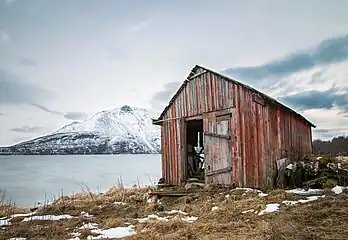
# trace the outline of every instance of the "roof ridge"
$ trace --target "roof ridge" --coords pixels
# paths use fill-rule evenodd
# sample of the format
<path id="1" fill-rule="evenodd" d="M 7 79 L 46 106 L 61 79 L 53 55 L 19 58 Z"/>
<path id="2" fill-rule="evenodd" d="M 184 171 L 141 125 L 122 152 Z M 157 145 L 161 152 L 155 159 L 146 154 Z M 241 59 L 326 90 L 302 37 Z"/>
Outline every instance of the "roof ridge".
<path id="1" fill-rule="evenodd" d="M 157 120 L 160 120 L 176 98 L 182 90 L 189 80 L 190 77 L 194 75 L 195 69 L 200 68 L 207 71 L 217 75 L 224 79 L 234 82 L 234 83 L 242 86 L 260 95 L 264 98 L 273 102 L 273 103 L 278 105 L 293 113 L 308 123 L 313 127 L 317 127 L 303 116 L 292 109 L 281 103 L 274 98 L 254 88 L 239 81 L 235 80 L 230 77 L 205 67 L 196 64 L 191 70 L 188 76 L 173 96 L 166 107 L 165 107 L 160 116 Z"/>

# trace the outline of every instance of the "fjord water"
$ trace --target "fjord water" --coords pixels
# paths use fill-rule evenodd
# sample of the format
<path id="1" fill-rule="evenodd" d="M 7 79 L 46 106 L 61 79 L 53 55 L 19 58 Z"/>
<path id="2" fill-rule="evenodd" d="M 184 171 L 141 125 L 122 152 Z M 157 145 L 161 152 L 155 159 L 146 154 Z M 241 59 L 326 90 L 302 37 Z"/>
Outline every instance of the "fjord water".
<path id="1" fill-rule="evenodd" d="M 5 191 L 5 201 L 9 201 L 14 202 L 18 205 L 26 207 L 32 207 L 39 202 L 42 204 L 45 200 L 50 202 L 59 196 L 82 192 L 87 186 L 91 192 L 102 192 L 114 185 L 119 184 L 121 179 L 124 186 L 131 186 L 140 182 L 141 185 L 149 185 L 157 182 L 161 174 L 161 156 L 157 154 L 152 155 L 73 155 L 27 156 L 0 156 L 0 201 L 2 195 L 1 191 Z"/>

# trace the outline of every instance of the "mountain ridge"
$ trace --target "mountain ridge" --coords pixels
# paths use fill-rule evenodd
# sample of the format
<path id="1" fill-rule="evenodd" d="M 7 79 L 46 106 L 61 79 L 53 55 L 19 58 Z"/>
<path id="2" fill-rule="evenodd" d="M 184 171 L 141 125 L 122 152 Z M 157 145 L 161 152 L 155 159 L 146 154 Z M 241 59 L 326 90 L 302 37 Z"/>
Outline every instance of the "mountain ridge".
<path id="1" fill-rule="evenodd" d="M 153 154 L 160 153 L 160 131 L 158 127 L 153 124 L 146 109 L 125 105 L 120 108 L 101 111 L 82 121 L 74 121 L 49 134 L 26 141 L 7 147 L 0 147 L 0 154 L 13 155 L 13 154 L 24 155 L 45 155 L 86 154 Z"/>

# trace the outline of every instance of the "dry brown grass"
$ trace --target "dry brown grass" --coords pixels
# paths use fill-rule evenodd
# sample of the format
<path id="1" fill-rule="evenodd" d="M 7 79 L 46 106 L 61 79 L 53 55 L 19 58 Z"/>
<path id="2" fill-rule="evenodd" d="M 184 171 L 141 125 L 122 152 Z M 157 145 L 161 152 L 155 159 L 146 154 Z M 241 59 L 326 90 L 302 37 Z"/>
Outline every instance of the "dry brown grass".
<path id="1" fill-rule="evenodd" d="M 7 239 L 11 237 L 25 237 L 29 239 L 68 239 L 70 234 L 84 223 L 97 223 L 99 228 L 108 228 L 124 226 L 128 223 L 134 224 L 137 234 L 124 239 L 138 240 L 145 239 L 177 240 L 184 239 L 282 239 L 344 239 L 348 234 L 348 196 L 345 192 L 336 196 L 330 191 L 325 191 L 326 197 L 317 201 L 293 206 L 282 205 L 279 212 L 265 214 L 260 216 L 252 212 L 242 214 L 242 211 L 253 209 L 259 211 L 269 203 L 280 203 L 284 200 L 297 200 L 305 197 L 287 194 L 282 190 L 276 190 L 269 192 L 267 197 L 259 197 L 256 192 L 232 191 L 221 192 L 215 191 L 211 192 L 203 191 L 199 193 L 199 197 L 161 198 L 163 211 L 158 211 L 155 203 L 151 204 L 147 203 L 149 188 L 113 188 L 105 194 L 95 194 L 87 193 L 58 199 L 51 205 L 41 207 L 38 211 L 39 215 L 49 214 L 54 215 L 68 214 L 77 217 L 73 219 L 57 221 L 43 221 L 21 222 L 22 218 L 15 218 L 11 220 L 12 225 L 4 228 L 0 228 L 0 239 Z M 169 216 L 164 211 L 181 210 L 187 212 L 189 216 L 197 216 L 198 220 L 192 223 L 184 222 L 179 218 L 167 222 L 161 221 L 151 221 L 143 223 L 137 223 L 136 218 L 144 217 L 150 214 L 156 214 L 160 216 Z M 84 239 L 92 233 L 88 230 L 79 230 L 82 234 L 79 239 Z M 94 216 L 89 218 L 79 216 L 82 210 Z M 22 209 L 15 209 L 10 215 L 17 211 L 26 212 Z M 114 204 L 114 202 L 122 202 L 127 204 Z M 0 208 L 0 213 L 7 213 L 3 210 Z M 219 208 L 212 212 L 214 206 Z"/>

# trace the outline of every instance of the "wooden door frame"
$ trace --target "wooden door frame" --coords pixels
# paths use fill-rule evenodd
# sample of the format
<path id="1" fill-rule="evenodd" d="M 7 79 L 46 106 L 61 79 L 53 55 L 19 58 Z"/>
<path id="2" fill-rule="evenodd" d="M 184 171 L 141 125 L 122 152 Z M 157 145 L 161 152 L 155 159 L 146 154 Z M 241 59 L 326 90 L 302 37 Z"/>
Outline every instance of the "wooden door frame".
<path id="1" fill-rule="evenodd" d="M 187 157 L 187 129 L 188 121 L 184 120 L 186 119 L 181 119 L 180 122 L 180 129 L 181 129 L 180 133 L 181 143 L 180 148 L 181 154 L 180 165 L 181 173 L 180 171 L 181 177 L 181 185 L 185 185 L 186 182 L 188 178 L 188 174 Z"/>

